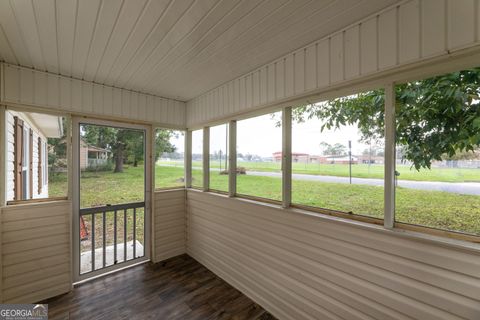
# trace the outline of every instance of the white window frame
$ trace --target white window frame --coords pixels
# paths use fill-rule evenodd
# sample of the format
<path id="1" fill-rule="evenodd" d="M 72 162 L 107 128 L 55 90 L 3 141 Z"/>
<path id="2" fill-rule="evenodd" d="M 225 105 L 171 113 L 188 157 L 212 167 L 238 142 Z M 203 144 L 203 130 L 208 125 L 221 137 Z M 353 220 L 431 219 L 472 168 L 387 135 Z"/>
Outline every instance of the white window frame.
<path id="1" fill-rule="evenodd" d="M 230 147 L 231 140 L 230 136 L 231 132 L 230 127 L 232 121 L 227 121 L 222 123 L 208 127 L 208 140 L 209 138 L 208 145 L 209 145 L 208 152 L 209 152 L 208 157 L 208 169 L 209 173 L 208 178 L 208 190 L 205 190 L 211 192 L 230 195 L 230 187 L 231 189 L 230 182 L 231 177 L 230 175 L 232 171 L 230 170 L 231 164 L 231 159 L 232 159 L 230 155 L 231 148 Z M 227 145 L 226 151 L 228 155 L 228 173 L 227 190 L 222 190 L 214 189 L 210 188 L 210 176 L 211 178 L 210 172 L 211 168 L 210 167 L 211 162 L 210 161 L 210 144 L 211 138 L 210 140 L 211 130 L 209 130 L 213 127 L 217 127 L 218 126 L 226 126 L 227 130 L 227 135 L 226 139 L 228 139 L 228 147 Z M 236 163 L 235 161 L 235 166 L 233 167 L 236 167 Z M 204 138 L 205 140 L 205 136 L 204 134 Z"/>
<path id="2" fill-rule="evenodd" d="M 292 159 L 291 155 L 292 133 L 292 107 L 288 106 L 282 108 L 282 187 L 282 199 L 281 204 L 277 201 L 265 198 L 239 194 L 236 193 L 236 162 L 237 152 L 236 148 L 237 132 L 237 121 L 256 117 L 266 113 L 252 113 L 229 121 L 229 183 L 228 196 L 252 200 L 262 204 L 268 204 L 275 203 L 286 209 L 295 208 L 362 222 L 369 224 L 381 225 L 387 230 L 407 232 L 411 231 L 419 233 L 422 238 L 424 233 L 443 241 L 447 238 L 471 242 L 478 242 L 479 236 L 441 229 L 437 229 L 419 225 L 412 225 L 395 221 L 395 99 L 395 82 L 390 81 L 374 87 L 384 89 L 385 138 L 384 187 L 384 214 L 382 218 L 376 218 L 358 214 L 354 215 L 333 210 L 293 204 L 291 202 L 292 182 Z M 203 150 L 203 162 L 204 182 L 203 191 L 210 191 L 207 184 L 210 180 L 205 177 L 209 172 L 209 135 L 207 131 L 209 126 L 188 129 L 186 136 L 185 158 L 186 182 L 186 188 L 191 188 L 192 136 L 192 131 L 204 129 Z M 269 112 L 279 112 L 277 108 Z M 332 99 L 338 95 L 336 95 L 327 98 Z M 341 96 L 349 94 L 347 92 Z"/>

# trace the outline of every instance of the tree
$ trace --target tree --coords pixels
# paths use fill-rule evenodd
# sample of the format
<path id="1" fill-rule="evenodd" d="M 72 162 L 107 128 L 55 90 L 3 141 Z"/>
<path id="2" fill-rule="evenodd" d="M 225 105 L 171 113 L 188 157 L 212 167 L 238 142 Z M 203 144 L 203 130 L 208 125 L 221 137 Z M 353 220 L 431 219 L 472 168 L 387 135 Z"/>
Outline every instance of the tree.
<path id="1" fill-rule="evenodd" d="M 323 154 L 326 155 L 338 156 L 345 155 L 346 153 L 346 149 L 347 149 L 345 145 L 339 143 L 335 143 L 334 145 L 329 144 L 325 142 L 321 142 L 320 144 L 323 149 Z"/>
<path id="2" fill-rule="evenodd" d="M 460 151 L 453 155 L 454 156 L 444 155 L 443 158 L 445 160 L 474 160 L 478 159 L 478 155 L 477 151 Z"/>
<path id="3" fill-rule="evenodd" d="M 176 151 L 176 147 L 169 141 L 173 137 L 178 137 L 178 133 L 172 130 L 164 129 L 159 129 L 156 131 L 155 140 L 155 161 L 159 160 L 160 155 L 164 153 L 171 153 Z"/>
<path id="4" fill-rule="evenodd" d="M 87 144 L 92 145 L 111 151 L 115 165 L 114 170 L 115 173 L 123 172 L 123 164 L 128 163 L 137 166 L 139 162 L 144 161 L 144 132 L 136 130 L 116 128 L 103 126 L 89 125 L 82 125 L 82 138 Z M 155 140 L 155 160 L 157 160 L 162 153 L 175 151 L 175 147 L 170 142 L 170 138 L 175 135 L 175 131 L 164 129 L 160 129 L 156 131 Z"/>
<path id="5" fill-rule="evenodd" d="M 431 167 L 432 161 L 440 161 L 445 157 L 452 157 L 459 152 L 471 152 L 480 144 L 480 68 L 475 68 L 417 81 L 396 85 L 395 89 L 396 139 L 397 146 L 401 146 L 404 159 L 412 162 L 414 167 L 418 170 Z M 384 139 L 384 90 L 374 90 L 367 92 L 336 99 L 310 106 L 304 105 L 293 109 L 293 120 L 301 123 L 307 119 L 318 118 L 324 122 L 320 130 L 335 128 L 346 125 L 358 125 L 359 130 L 363 141 Z"/>
<path id="6" fill-rule="evenodd" d="M 54 175 L 58 167 L 62 166 L 62 163 L 66 168 L 67 162 L 66 160 L 67 156 L 67 145 L 66 141 L 67 131 L 66 118 L 61 118 L 63 129 L 64 129 L 61 138 L 47 138 L 48 150 L 48 163 L 50 174 Z"/>

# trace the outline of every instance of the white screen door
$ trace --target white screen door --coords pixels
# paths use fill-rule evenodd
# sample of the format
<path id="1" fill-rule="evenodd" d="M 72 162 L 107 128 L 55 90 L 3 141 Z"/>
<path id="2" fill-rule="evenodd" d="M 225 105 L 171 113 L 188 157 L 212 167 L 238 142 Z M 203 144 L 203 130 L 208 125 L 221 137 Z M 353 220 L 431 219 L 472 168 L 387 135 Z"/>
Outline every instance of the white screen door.
<path id="1" fill-rule="evenodd" d="M 74 272 L 76 281 L 82 280 L 148 260 L 150 251 L 149 224 L 150 174 L 150 153 L 148 149 L 150 132 L 148 127 L 100 120 L 74 119 L 73 134 L 74 138 L 73 155 L 76 171 L 74 183 L 75 214 L 74 221 Z"/>

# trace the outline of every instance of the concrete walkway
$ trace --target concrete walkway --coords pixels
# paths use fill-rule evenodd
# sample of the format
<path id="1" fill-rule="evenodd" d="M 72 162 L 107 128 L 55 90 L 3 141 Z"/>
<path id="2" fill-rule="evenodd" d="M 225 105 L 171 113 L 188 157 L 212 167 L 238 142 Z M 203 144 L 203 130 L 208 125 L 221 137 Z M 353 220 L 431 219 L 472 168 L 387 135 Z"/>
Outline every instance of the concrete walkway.
<path id="1" fill-rule="evenodd" d="M 92 263 L 91 259 L 92 255 L 91 250 L 86 250 L 81 252 L 80 257 L 80 273 L 82 274 L 91 271 Z M 94 254 L 95 258 L 95 269 L 100 269 L 103 265 L 103 248 L 101 247 L 96 249 Z M 114 264 L 114 245 L 106 246 L 106 266 L 110 266 Z M 124 243 L 117 243 L 117 258 L 118 262 L 124 262 Z M 142 257 L 144 254 L 144 248 L 142 244 L 137 240 L 135 241 L 136 249 L 136 257 Z M 126 246 L 127 250 L 127 260 L 133 259 L 133 241 L 128 241 Z"/>
<path id="2" fill-rule="evenodd" d="M 453 193 L 473 195 L 480 195 L 480 183 L 472 182 L 455 183 L 447 182 L 419 181 L 398 180 L 398 186 L 405 188 L 434 191 L 441 191 Z M 292 174 L 292 179 L 309 181 L 313 181 L 349 184 L 349 177 L 326 176 L 318 175 L 296 174 Z M 378 186 L 384 186 L 384 180 L 380 179 L 356 178 L 352 178 L 352 184 L 356 184 Z M 265 172 L 247 171 L 247 175 L 274 177 L 281 177 L 281 173 L 277 172 Z"/>

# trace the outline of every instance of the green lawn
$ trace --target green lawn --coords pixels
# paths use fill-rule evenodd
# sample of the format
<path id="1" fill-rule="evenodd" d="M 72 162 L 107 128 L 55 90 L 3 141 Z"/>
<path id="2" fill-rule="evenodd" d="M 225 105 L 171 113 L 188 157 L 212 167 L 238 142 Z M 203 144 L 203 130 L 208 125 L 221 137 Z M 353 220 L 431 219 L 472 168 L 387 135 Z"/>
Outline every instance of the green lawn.
<path id="1" fill-rule="evenodd" d="M 480 169 L 450 168 L 442 168 L 422 169 L 418 171 L 406 165 L 397 165 L 396 169 L 400 174 L 399 179 L 403 180 L 426 181 L 457 182 L 480 182 Z M 318 175 L 340 176 L 345 177 L 349 176 L 349 166 L 344 164 L 318 164 L 292 163 L 292 169 L 293 173 Z M 352 167 L 352 176 L 360 178 L 384 178 L 384 165 L 353 164 Z M 276 172 L 280 172 L 281 168 L 281 164 L 272 162 L 238 162 L 237 165 L 251 171 Z M 211 161 L 210 168 L 219 168 L 219 163 L 216 161 Z M 202 163 L 194 161 L 192 166 L 200 168 Z M 174 162 L 161 161 L 156 164 L 167 164 L 172 165 Z"/>
<path id="2" fill-rule="evenodd" d="M 396 221 L 476 234 L 480 234 L 480 197 L 435 191 L 427 191 L 401 188 L 397 188 L 396 197 Z M 292 188 L 292 198 L 294 203 L 336 210 L 380 218 L 383 216 L 383 187 L 294 180 Z M 143 167 L 127 167 L 122 175 L 109 172 L 83 173 L 81 186 L 82 194 L 81 201 L 83 205 L 97 205 L 105 203 L 121 203 L 135 201 L 141 201 L 143 197 Z M 281 200 L 281 178 L 251 176 L 247 174 L 237 176 L 237 189 L 238 193 L 277 200 Z M 156 166 L 155 174 L 157 187 L 172 187 L 182 185 L 184 172 L 182 167 Z M 221 175 L 215 171 L 210 172 L 210 185 L 212 189 L 228 191 L 228 175 Z M 50 190 L 54 192 L 59 191 L 64 192 L 65 179 L 58 176 L 55 181 L 50 183 Z M 193 170 L 194 184 L 201 185 L 201 170 Z"/>

